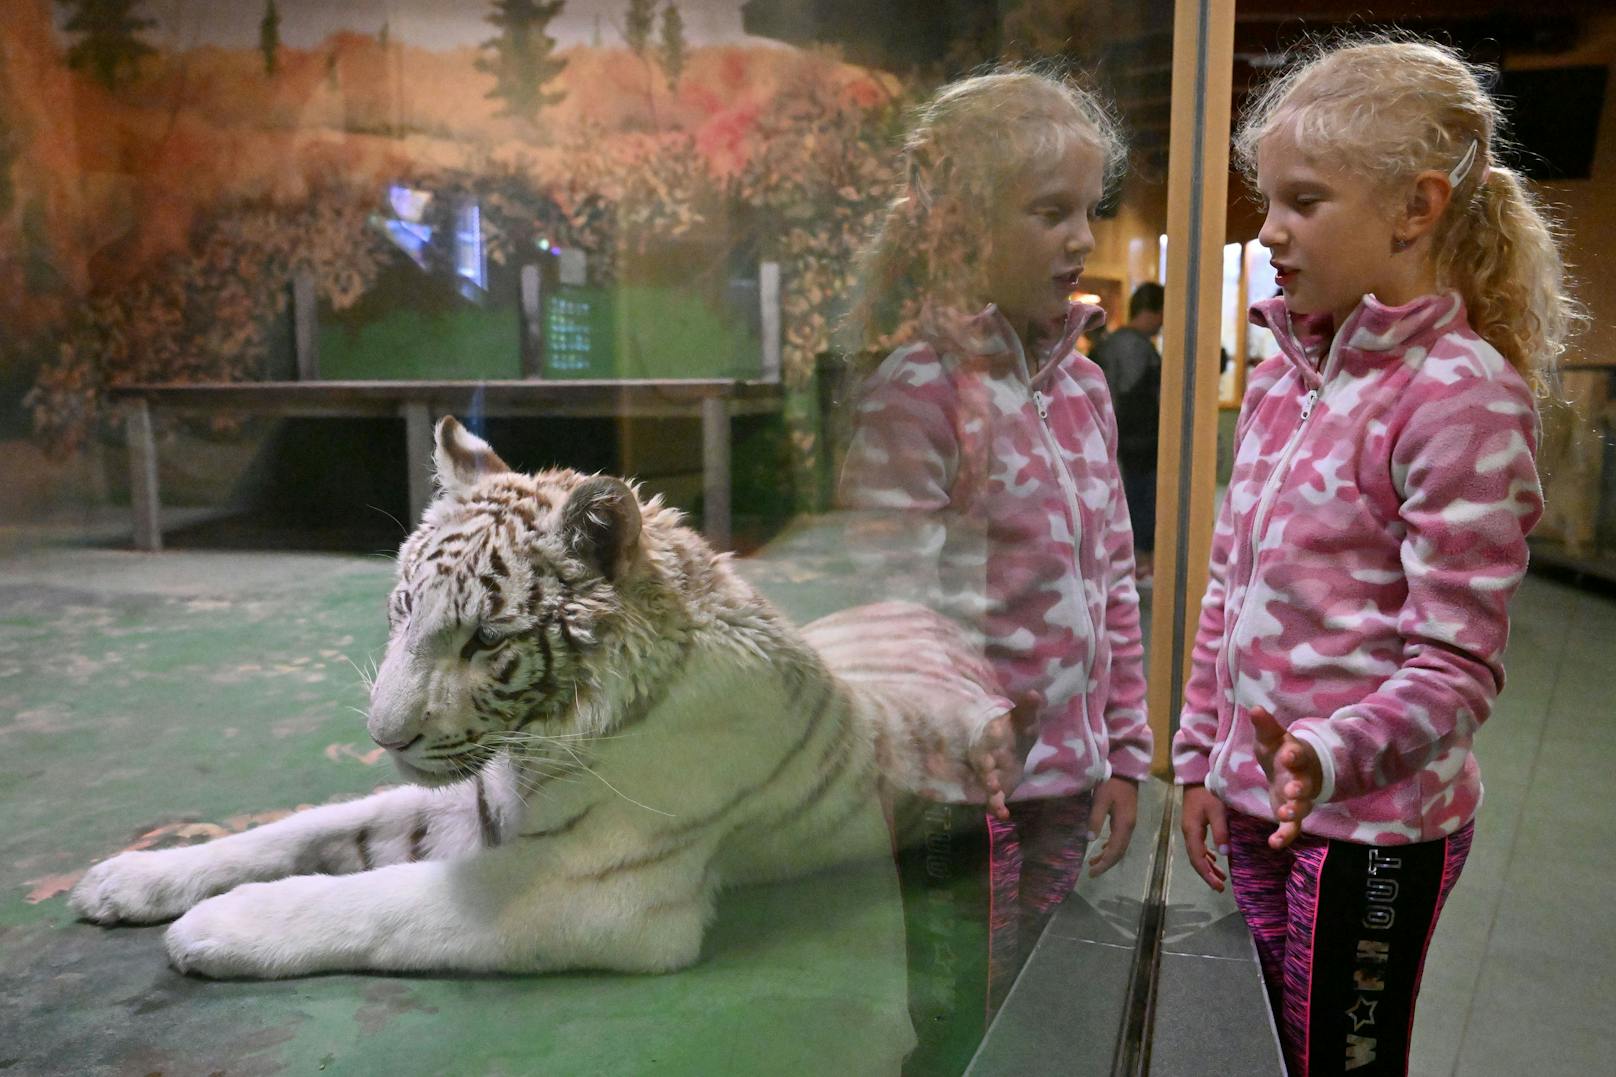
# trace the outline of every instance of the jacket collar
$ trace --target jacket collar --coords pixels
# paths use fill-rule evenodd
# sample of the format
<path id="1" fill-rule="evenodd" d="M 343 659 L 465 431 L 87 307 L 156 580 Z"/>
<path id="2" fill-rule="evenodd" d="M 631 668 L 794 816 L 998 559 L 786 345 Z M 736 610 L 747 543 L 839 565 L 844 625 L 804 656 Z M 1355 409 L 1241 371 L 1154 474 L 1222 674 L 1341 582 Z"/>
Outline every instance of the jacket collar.
<path id="1" fill-rule="evenodd" d="M 1026 359 L 1018 335 L 996 304 L 991 303 L 975 314 L 965 314 L 951 308 L 928 308 L 922 315 L 922 329 L 946 349 L 962 357 L 980 358 L 995 362 Z M 1086 331 L 1105 321 L 1105 313 L 1100 306 L 1074 301 L 1068 307 L 1061 335 L 1049 353 L 1052 358 L 1030 380 L 1037 386 L 1047 379 L 1074 354 L 1077 340 Z"/>
<path id="2" fill-rule="evenodd" d="M 1298 371 L 1306 384 L 1315 387 L 1322 381 L 1321 364 L 1334 339 L 1339 336 L 1344 347 L 1365 353 L 1401 353 L 1410 348 L 1423 345 L 1458 324 L 1465 324 L 1465 305 L 1456 291 L 1424 295 L 1400 306 L 1389 306 L 1367 293 L 1336 333 L 1330 314 L 1295 316 L 1287 309 L 1283 295 L 1254 303 L 1249 312 L 1250 323 L 1271 330 L 1281 351 Z"/>

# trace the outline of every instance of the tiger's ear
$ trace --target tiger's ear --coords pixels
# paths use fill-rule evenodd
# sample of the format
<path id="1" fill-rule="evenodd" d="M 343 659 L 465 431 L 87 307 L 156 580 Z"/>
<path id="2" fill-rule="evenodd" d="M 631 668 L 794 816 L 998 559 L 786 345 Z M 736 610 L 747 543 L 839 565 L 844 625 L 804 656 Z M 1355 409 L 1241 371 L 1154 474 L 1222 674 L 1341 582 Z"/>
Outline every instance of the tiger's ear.
<path id="1" fill-rule="evenodd" d="M 609 580 L 614 580 L 632 560 L 637 550 L 642 521 L 638 502 L 631 488 L 621 480 L 607 476 L 594 476 L 583 481 L 572 492 L 562 511 L 561 531 L 570 551 L 596 568 Z"/>
<path id="2" fill-rule="evenodd" d="M 510 468 L 485 441 L 469 432 L 452 416 L 445 416 L 438 421 L 435 430 L 435 452 L 434 457 L 437 483 L 444 493 L 452 495 L 460 493 L 488 475 L 510 472 Z"/>

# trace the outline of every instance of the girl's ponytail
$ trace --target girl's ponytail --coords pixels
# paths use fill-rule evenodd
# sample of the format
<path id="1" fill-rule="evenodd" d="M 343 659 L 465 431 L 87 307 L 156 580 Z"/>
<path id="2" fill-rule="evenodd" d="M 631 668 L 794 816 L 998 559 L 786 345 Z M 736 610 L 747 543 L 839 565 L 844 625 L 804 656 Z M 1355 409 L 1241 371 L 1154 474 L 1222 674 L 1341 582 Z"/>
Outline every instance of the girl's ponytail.
<path id="1" fill-rule="evenodd" d="M 1558 363 L 1572 329 L 1581 317 L 1579 307 L 1567 292 L 1555 223 L 1516 172 L 1495 165 L 1483 172 L 1467 206 L 1452 206 L 1435 241 L 1438 276 L 1461 292 L 1473 328 L 1543 394 L 1553 390 Z"/>

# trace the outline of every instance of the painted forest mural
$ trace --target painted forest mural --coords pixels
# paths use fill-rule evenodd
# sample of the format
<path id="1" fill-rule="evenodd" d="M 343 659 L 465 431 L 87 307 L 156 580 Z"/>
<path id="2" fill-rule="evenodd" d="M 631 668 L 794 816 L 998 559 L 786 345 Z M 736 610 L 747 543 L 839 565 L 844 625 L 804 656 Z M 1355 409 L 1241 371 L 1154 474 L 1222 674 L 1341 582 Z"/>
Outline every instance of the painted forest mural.
<path id="1" fill-rule="evenodd" d="M 248 380 L 281 377 L 291 278 L 309 273 L 333 332 L 361 333 L 377 308 L 411 305 L 387 290 L 401 275 L 453 280 L 451 236 L 469 227 L 455 208 L 469 205 L 490 279 L 510 281 L 518 264 L 563 247 L 585 252 L 590 287 L 653 292 L 660 280 L 721 278 L 766 259 L 780 263 L 787 416 L 797 467 L 809 468 L 815 450 L 809 384 L 846 296 L 851 256 L 889 195 L 893 136 L 919 81 L 846 63 L 829 47 L 794 47 L 744 34 L 737 0 L 506 0 L 448 5 L 419 0 L 321 3 L 316 0 L 8 0 L 0 53 L 0 372 L 19 395 L 32 435 L 53 455 L 70 455 L 117 420 L 101 404 L 106 387 L 124 382 Z M 426 239 L 405 250 L 390 225 L 412 193 L 429 195 L 412 225 Z"/>

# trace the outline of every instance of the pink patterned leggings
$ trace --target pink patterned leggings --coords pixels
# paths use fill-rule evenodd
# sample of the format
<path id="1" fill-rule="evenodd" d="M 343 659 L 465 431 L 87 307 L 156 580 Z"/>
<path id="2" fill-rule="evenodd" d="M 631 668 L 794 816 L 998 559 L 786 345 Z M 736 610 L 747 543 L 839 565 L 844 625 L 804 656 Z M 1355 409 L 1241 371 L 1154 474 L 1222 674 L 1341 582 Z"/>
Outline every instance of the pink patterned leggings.
<path id="1" fill-rule="evenodd" d="M 1056 907 L 1073 890 L 1081 874 L 1089 838 L 1087 833 L 1092 805 L 1092 790 L 1073 796 L 1010 803 L 1011 819 L 1007 823 L 987 814 L 990 859 L 988 1016 L 996 1011 Z"/>
<path id="2" fill-rule="evenodd" d="M 1230 810 L 1228 816 L 1230 841 L 1229 868 L 1235 899 L 1253 935 L 1290 1076 L 1406 1074 L 1414 1007 L 1432 931 L 1470 850 L 1473 823 L 1440 840 L 1414 844 L 1373 846 L 1303 835 L 1288 848 L 1275 852 L 1266 843 L 1276 824 Z"/>

